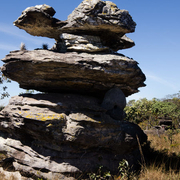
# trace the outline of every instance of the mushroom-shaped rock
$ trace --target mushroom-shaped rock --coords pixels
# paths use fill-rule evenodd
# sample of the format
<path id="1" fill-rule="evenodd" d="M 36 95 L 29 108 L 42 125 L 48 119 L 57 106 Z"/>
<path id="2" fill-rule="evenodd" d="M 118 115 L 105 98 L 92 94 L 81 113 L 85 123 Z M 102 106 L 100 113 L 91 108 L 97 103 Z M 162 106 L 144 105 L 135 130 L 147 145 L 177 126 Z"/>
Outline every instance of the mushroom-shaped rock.
<path id="1" fill-rule="evenodd" d="M 123 110 L 126 105 L 126 97 L 134 93 L 138 92 L 138 88 L 144 86 L 145 76 L 139 67 L 136 61 L 121 54 L 114 52 L 120 49 L 131 48 L 135 43 L 124 34 L 134 32 L 136 25 L 127 11 L 118 9 L 116 5 L 110 1 L 92 0 L 84 0 L 69 16 L 66 21 L 61 21 L 53 17 L 55 10 L 51 7 L 45 4 L 27 8 L 23 11 L 21 16 L 13 23 L 18 27 L 25 30 L 31 35 L 48 37 L 57 40 L 52 49 L 47 51 L 47 47 L 30 51 L 26 50 L 22 44 L 21 50 L 12 51 L 2 60 L 5 64 L 1 68 L 2 73 L 7 77 L 19 83 L 20 87 L 26 89 L 32 89 L 47 93 L 35 94 L 22 94 L 11 98 L 8 105 L 0 112 L 0 152 L 4 152 L 3 168 L 7 166 L 6 162 L 16 171 L 20 172 L 28 177 L 48 179 L 69 179 L 67 176 L 76 178 L 80 173 L 86 175 L 90 172 L 97 172 L 97 167 L 102 166 L 113 174 L 117 174 L 119 163 L 122 159 L 126 159 L 130 167 L 137 168 L 141 159 L 138 145 L 147 142 L 147 137 L 138 125 L 124 120 L 124 112 Z"/>
<path id="2" fill-rule="evenodd" d="M 62 33 L 81 36 L 83 35 L 88 36 L 94 36 L 95 39 L 99 38 L 100 40 L 100 48 L 98 47 L 96 52 L 107 51 L 107 47 L 110 50 L 116 51 L 134 46 L 134 42 L 130 39 L 125 37 L 125 33 L 134 32 L 136 24 L 132 19 L 128 11 L 118 9 L 116 5 L 109 1 L 94 0 L 96 1 L 88 0 L 84 0 L 68 17 L 67 21 L 61 21 L 57 19 L 52 17 L 55 13 L 55 10 L 51 7 L 47 5 L 37 5 L 34 7 L 30 7 L 24 10 L 21 16 L 13 23 L 18 27 L 25 30 L 28 33 L 35 36 L 41 36 L 45 37 L 54 38 L 59 44 L 53 48 L 58 50 L 56 51 L 61 51 L 65 49 L 70 50 L 69 46 L 66 48 L 63 47 L 59 49 L 62 45 L 63 42 L 65 45 Z M 86 50 L 86 52 L 92 52 L 90 47 L 90 51 L 86 48 L 78 46 L 77 48 L 73 48 L 73 50 L 82 51 Z M 90 46 L 94 45 L 89 42 Z M 99 43 L 99 39 L 96 43 Z"/>

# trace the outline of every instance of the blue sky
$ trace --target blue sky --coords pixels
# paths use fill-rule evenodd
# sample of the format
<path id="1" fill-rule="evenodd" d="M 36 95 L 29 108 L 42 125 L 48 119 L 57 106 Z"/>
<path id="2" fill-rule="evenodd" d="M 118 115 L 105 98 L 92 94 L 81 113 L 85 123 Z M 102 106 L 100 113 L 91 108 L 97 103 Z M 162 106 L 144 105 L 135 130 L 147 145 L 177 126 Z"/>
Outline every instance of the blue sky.
<path id="1" fill-rule="evenodd" d="M 180 41 L 180 0 L 174 0 L 172 1 L 168 0 L 161 1 L 153 0 L 112 0 L 117 5 L 119 9 L 127 9 L 137 24 L 135 32 L 126 35 L 136 42 L 136 46 L 132 48 L 120 51 L 119 52 L 127 56 L 132 58 L 138 62 L 140 67 L 147 77 L 146 83 L 147 87 L 139 88 L 140 92 L 128 97 L 127 100 L 145 98 L 149 99 L 156 98 L 163 98 L 167 95 L 176 93 L 180 91 L 180 59 L 179 61 Z M 41 47 L 44 42 L 50 47 L 56 42 L 52 39 L 41 37 L 35 37 L 28 34 L 23 30 L 18 29 L 17 27 L 13 26 L 13 22 L 20 16 L 22 11 L 28 7 L 43 4 L 47 4 L 53 7 L 56 11 L 55 17 L 61 20 L 66 20 L 68 15 L 81 3 L 81 0 L 68 0 L 64 1 L 60 0 L 33 0 L 29 1 L 23 0 L 13 1 L 11 0 L 1 1 L 0 12 L 1 12 L 0 29 L 0 59 L 4 58 L 10 51 L 19 49 L 21 42 L 25 43 L 28 50 L 32 50 L 36 48 Z M 11 96 L 14 96 L 25 90 L 19 89 L 17 83 L 13 82 L 13 83 L 8 84 L 8 90 Z M 7 104 L 8 99 L 2 101 L 3 103 Z M 2 66 L 3 62 L 0 62 L 0 66 Z"/>

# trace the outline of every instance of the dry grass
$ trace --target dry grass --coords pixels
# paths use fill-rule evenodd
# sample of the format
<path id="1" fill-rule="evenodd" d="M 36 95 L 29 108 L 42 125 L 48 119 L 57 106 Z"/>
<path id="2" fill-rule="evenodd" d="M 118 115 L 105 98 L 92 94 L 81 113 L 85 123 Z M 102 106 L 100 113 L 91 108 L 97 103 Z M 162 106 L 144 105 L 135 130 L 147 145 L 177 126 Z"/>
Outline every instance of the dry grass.
<path id="1" fill-rule="evenodd" d="M 173 135 L 172 139 L 172 144 L 168 137 L 168 135 L 161 135 L 160 137 L 152 135 L 148 135 L 148 140 L 150 143 L 146 145 L 142 148 L 143 150 L 143 155 L 145 158 L 145 164 L 142 165 L 142 169 L 140 173 L 136 176 L 135 174 L 128 179 L 128 177 L 120 178 L 120 177 L 114 180 L 180 180 L 180 133 L 177 134 Z"/>
<path id="2" fill-rule="evenodd" d="M 173 171 L 165 172 L 163 168 L 161 167 L 157 168 L 157 167 L 152 165 L 152 166 L 142 172 L 139 176 L 138 180 L 179 180 L 180 178 L 180 173 L 176 173 Z"/>
<path id="3" fill-rule="evenodd" d="M 164 151 L 168 153 L 170 155 L 174 153 L 178 156 L 180 156 L 180 133 L 173 135 L 172 138 L 172 145 L 171 143 L 168 136 L 166 135 L 162 135 L 159 137 L 151 135 L 148 136 L 148 139 L 151 143 L 151 147 L 155 149 L 160 151 Z"/>
<path id="4" fill-rule="evenodd" d="M 143 152 L 146 158 L 146 164 L 147 164 L 146 168 L 141 168 L 143 169 L 139 175 L 138 179 L 141 180 L 152 180 L 150 179 L 157 180 L 179 180 L 180 178 L 180 133 L 179 133 L 172 136 L 172 145 L 170 140 L 169 139 L 168 135 L 161 135 L 160 137 L 152 135 L 148 135 L 148 141 L 150 141 L 150 147 L 145 147 Z"/>

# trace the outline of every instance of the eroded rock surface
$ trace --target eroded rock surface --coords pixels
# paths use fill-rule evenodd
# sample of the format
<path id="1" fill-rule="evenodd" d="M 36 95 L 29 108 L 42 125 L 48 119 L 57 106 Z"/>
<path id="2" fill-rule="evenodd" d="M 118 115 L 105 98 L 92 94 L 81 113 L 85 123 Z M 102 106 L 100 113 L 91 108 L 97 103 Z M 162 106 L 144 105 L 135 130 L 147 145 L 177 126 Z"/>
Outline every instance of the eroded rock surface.
<path id="1" fill-rule="evenodd" d="M 129 48 L 135 45 L 133 41 L 125 36 L 124 35 L 130 32 L 134 32 L 136 24 L 132 19 L 128 11 L 118 9 L 116 5 L 109 1 L 103 1 L 99 0 L 95 1 L 89 0 L 84 0 L 68 17 L 67 21 L 61 21 L 53 17 L 55 10 L 51 7 L 47 5 L 38 5 L 34 7 L 30 7 L 24 10 L 21 16 L 13 23 L 18 27 L 25 30 L 28 33 L 35 36 L 41 36 L 46 37 L 53 38 L 59 43 L 64 43 L 64 37 L 63 33 L 67 33 L 71 35 L 71 39 L 67 41 L 71 44 L 74 39 L 74 36 L 83 36 L 81 35 L 90 36 L 94 36 L 97 41 L 95 44 L 100 44 L 100 48 L 96 45 L 96 52 L 107 51 L 107 46 L 109 50 L 117 51 L 121 49 Z M 78 51 L 84 51 L 85 48 L 87 52 L 92 52 L 91 48 L 78 46 Z M 58 48 L 61 46 L 56 46 L 56 50 L 61 52 L 65 48 Z M 74 45 L 81 44 L 79 41 L 83 41 L 81 39 L 76 37 L 76 42 L 78 38 L 78 43 L 74 43 Z M 68 45 L 67 52 L 70 48 Z M 92 44 L 88 40 L 88 44 Z M 77 48 L 73 48 L 73 50 L 77 50 Z"/>
<path id="2" fill-rule="evenodd" d="M 44 92 L 76 92 L 86 94 L 104 95 L 107 91 L 116 86 L 120 88 L 126 96 L 128 96 L 134 93 L 138 92 L 138 88 L 144 86 L 145 77 L 141 70 L 138 66 L 136 61 L 119 54 L 92 54 L 71 52 L 67 53 L 57 53 L 46 50 L 36 50 L 32 51 L 16 51 L 12 52 L 3 59 L 5 63 L 2 68 L 2 72 L 9 78 L 19 83 L 21 88 L 38 90 Z"/>
<path id="3" fill-rule="evenodd" d="M 132 123 L 124 121 L 116 121 L 108 114 L 106 109 L 101 106 L 103 100 L 93 97 L 70 94 L 37 94 L 35 95 L 23 95 L 13 97 L 5 108 L 0 114 L 0 129 L 2 133 L 9 133 L 5 140 L 2 136 L 1 141 L 0 151 L 6 151 L 8 155 L 14 158 L 13 163 L 14 168 L 23 172 L 34 171 L 46 172 L 46 176 L 49 172 L 56 173 L 69 173 L 90 172 L 95 170 L 100 165 L 105 167 L 113 172 L 117 171 L 118 164 L 121 159 L 125 158 L 129 161 L 130 165 L 137 165 L 140 155 L 138 150 L 137 135 L 141 143 L 145 142 L 147 138 L 141 129 L 136 125 Z"/>
<path id="4" fill-rule="evenodd" d="M 15 25 L 21 29 L 23 29 L 30 34 L 36 36 L 40 36 L 52 38 L 57 39 L 59 39 L 59 35 L 60 33 L 58 29 L 57 30 L 57 26 L 61 27 L 62 26 L 65 24 L 66 24 L 66 22 L 62 22 L 61 26 L 60 23 L 61 21 L 57 19 L 52 17 L 53 14 L 55 14 L 55 10 L 51 7 L 47 5 L 38 5 L 40 6 L 30 7 L 26 8 L 22 13 L 20 17 L 14 22 L 14 26 Z M 59 21 L 59 25 L 55 24 Z"/>
<path id="5" fill-rule="evenodd" d="M 91 29 L 98 32 L 99 33 L 103 30 L 113 32 L 119 34 L 124 35 L 125 33 L 134 32 L 135 30 L 136 23 L 132 20 L 132 18 L 127 10 L 120 10 L 114 3 L 110 1 L 92 0 L 84 0 L 68 17 L 68 24 L 64 27 L 62 28 L 73 27 L 76 29 L 83 29 L 81 30 Z"/>
<path id="6" fill-rule="evenodd" d="M 64 52 L 71 51 L 82 52 L 93 53 L 91 52 L 97 53 L 102 52 L 109 53 L 118 51 L 120 49 L 124 49 L 129 48 L 134 46 L 135 44 L 132 40 L 125 35 L 121 37 L 120 38 L 113 35 L 112 37 L 110 36 L 106 36 L 106 38 L 101 35 L 102 36 L 87 35 L 77 35 L 65 33 L 63 33 L 60 35 L 60 39 L 62 39 L 56 43 L 55 44 L 51 49 L 52 50 L 58 52 Z M 102 37 L 105 39 L 103 41 Z"/>
<path id="7" fill-rule="evenodd" d="M 54 38 L 56 41 L 55 45 L 49 50 L 40 50 L 28 51 L 23 48 L 19 51 L 12 51 L 3 60 L 4 64 L 1 69 L 4 75 L 13 80 L 18 82 L 21 88 L 38 90 L 47 93 L 33 95 L 27 94 L 16 96 L 11 98 L 8 105 L 0 112 L 0 152 L 4 154 L 4 159 L 0 161 L 0 165 L 4 168 L 8 167 L 9 170 L 21 173 L 14 173 L 21 178 L 21 175 L 35 179 L 41 178 L 46 179 L 55 179 L 74 180 L 93 172 L 96 173 L 99 167 L 103 166 L 105 171 L 117 174 L 119 163 L 122 159 L 126 159 L 130 167 L 137 168 L 141 159 L 137 138 L 141 144 L 147 141 L 147 137 L 138 125 L 123 120 L 125 114 L 123 110 L 126 105 L 126 97 L 134 93 L 138 92 L 138 88 L 144 86 L 145 76 L 139 67 L 136 61 L 116 52 L 116 51 L 134 46 L 134 42 L 124 34 L 134 32 L 136 25 L 127 11 L 118 9 L 116 5 L 110 1 L 92 0 L 84 0 L 68 17 L 67 21 L 61 21 L 53 17 L 55 10 L 51 7 L 47 5 L 39 5 L 25 9 L 22 14 L 14 23 L 18 27 L 35 36 L 40 36 Z"/>
<path id="8" fill-rule="evenodd" d="M 8 171 L 4 169 L 1 167 L 0 168 L 0 176 L 1 180 L 34 180 L 31 178 L 25 177 L 21 175 L 19 171 Z M 1 145 L 4 141 L 4 139 L 0 137 Z M 73 180 L 72 178 L 71 180 Z"/>

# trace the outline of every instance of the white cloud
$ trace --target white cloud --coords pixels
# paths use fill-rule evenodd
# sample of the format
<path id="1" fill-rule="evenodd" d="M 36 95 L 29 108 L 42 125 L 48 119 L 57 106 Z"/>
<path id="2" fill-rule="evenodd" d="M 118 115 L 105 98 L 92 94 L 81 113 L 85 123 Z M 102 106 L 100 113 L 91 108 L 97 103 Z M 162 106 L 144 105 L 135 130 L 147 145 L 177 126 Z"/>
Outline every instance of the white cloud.
<path id="1" fill-rule="evenodd" d="M 37 45 L 42 44 L 46 41 L 42 38 L 37 39 L 39 38 L 38 37 L 32 36 L 31 36 L 23 30 L 21 30 L 16 27 L 12 25 L 8 25 L 6 24 L 0 23 L 0 33 L 4 33 L 8 35 L 13 36 L 17 38 L 20 38 L 20 41 L 29 41 L 27 42 L 35 44 Z M 52 44 L 52 41 L 55 41 L 51 39 L 47 39 L 49 40 L 45 40 Z"/>
<path id="2" fill-rule="evenodd" d="M 10 45 L 2 43 L 0 45 L 0 49 L 3 50 L 9 51 L 13 50 L 17 50 L 21 48 L 19 47 L 14 45 Z"/>
<path id="3" fill-rule="evenodd" d="M 147 81 L 149 79 L 157 82 L 170 88 L 176 91 L 178 91 L 178 87 L 172 83 L 167 81 L 167 80 L 162 79 L 161 77 L 155 76 L 156 75 L 146 73 L 146 75 Z"/>
<path id="4" fill-rule="evenodd" d="M 131 100 L 137 100 L 145 98 L 141 96 L 140 93 L 139 91 L 139 93 L 135 94 L 137 93 L 130 95 L 132 96 L 127 97 L 127 102 Z"/>
<path id="5" fill-rule="evenodd" d="M 1 22 L 0 27 L 0 32 L 5 33 L 9 35 L 10 35 L 24 39 L 25 39 L 29 38 L 28 39 L 30 38 L 25 35 L 23 35 L 24 31 L 22 34 L 22 31 L 20 31 L 15 27 L 12 25 L 2 24 Z"/>

